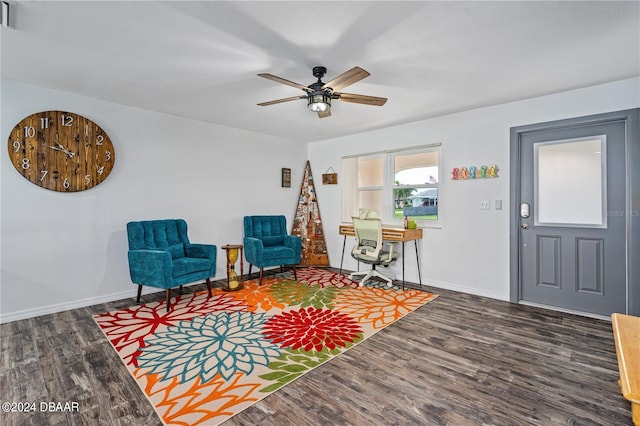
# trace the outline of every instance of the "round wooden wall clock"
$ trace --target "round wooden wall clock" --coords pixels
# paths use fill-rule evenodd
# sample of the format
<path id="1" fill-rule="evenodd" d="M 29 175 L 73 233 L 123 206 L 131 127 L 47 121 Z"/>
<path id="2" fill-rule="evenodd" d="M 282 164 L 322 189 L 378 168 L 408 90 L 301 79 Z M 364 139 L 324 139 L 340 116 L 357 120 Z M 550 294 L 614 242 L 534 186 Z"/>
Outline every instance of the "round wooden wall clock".
<path id="1" fill-rule="evenodd" d="M 45 111 L 32 114 L 21 120 L 13 129 L 8 140 L 8 149 L 10 160 L 18 172 L 31 182 L 43 188 L 60 192 L 75 192 L 89 189 L 103 182 L 112 171 L 115 160 L 115 152 L 112 142 L 104 130 L 94 122 L 78 114 L 60 111 Z"/>

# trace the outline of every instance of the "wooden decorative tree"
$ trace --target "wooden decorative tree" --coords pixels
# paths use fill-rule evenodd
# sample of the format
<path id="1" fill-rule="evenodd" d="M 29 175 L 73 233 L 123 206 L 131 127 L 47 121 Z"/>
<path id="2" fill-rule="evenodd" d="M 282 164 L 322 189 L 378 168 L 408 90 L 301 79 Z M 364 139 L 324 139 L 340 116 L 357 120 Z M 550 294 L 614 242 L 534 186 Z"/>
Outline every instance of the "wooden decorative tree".
<path id="1" fill-rule="evenodd" d="M 327 250 L 316 192 L 314 182 L 309 161 L 307 161 L 305 169 L 296 211 L 293 223 L 291 235 L 298 236 L 302 238 L 302 247 L 301 266 L 330 266 Z"/>

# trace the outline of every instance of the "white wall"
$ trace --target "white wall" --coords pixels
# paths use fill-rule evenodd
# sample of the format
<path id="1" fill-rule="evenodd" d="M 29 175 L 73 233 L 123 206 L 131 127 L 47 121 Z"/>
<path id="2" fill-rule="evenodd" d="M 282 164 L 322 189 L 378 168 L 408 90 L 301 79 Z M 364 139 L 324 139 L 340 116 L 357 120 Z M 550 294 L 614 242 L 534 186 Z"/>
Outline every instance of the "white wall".
<path id="1" fill-rule="evenodd" d="M 318 185 L 317 190 L 331 265 L 339 268 L 343 239 L 336 233 L 341 220 L 339 208 L 330 208 L 341 204 L 340 170 L 341 156 L 435 143 L 442 143 L 441 166 L 442 170 L 439 188 L 439 214 L 442 226 L 438 229 L 423 229 L 424 237 L 419 246 L 423 284 L 467 292 L 505 300 L 509 300 L 509 200 L 510 127 L 632 108 L 640 107 L 640 78 L 626 80 L 441 117 L 381 130 L 309 144 L 309 160 L 316 174 L 332 166 L 339 174 L 338 185 Z M 498 164 L 500 178 L 470 181 L 452 181 L 450 173 L 454 167 Z M 406 245 L 407 253 L 405 257 L 406 278 L 415 283 L 418 279 L 414 249 L 411 243 Z M 354 240 L 349 238 L 344 260 L 346 269 L 356 269 L 356 262 L 347 254 Z M 480 200 L 491 200 L 491 210 L 479 210 Z M 503 210 L 494 210 L 494 200 L 503 200 Z M 393 269 L 396 277 L 401 277 L 401 268 L 398 262 Z"/>
<path id="2" fill-rule="evenodd" d="M 1 139 L 6 142 L 12 127 L 25 116 L 44 110 L 68 110 L 91 118 L 109 134 L 116 149 L 116 166 L 106 182 L 81 193 L 62 194 L 38 188 L 19 175 L 4 154 L 0 162 L 1 194 L 0 323 L 136 295 L 128 274 L 125 224 L 131 220 L 182 217 L 188 221 L 191 240 L 221 245 L 242 241 L 242 217 L 247 214 L 284 214 L 290 221 L 294 213 L 303 169 L 308 155 L 317 183 L 318 197 L 332 266 L 339 267 L 343 239 L 336 233 L 340 222 L 340 177 L 338 185 L 321 185 L 321 174 L 331 166 L 340 174 L 341 156 L 438 142 L 442 144 L 440 199 L 441 229 L 426 229 L 419 245 L 423 283 L 508 300 L 509 278 L 509 127 L 629 108 L 640 107 L 640 79 L 636 78 L 447 116 L 368 133 L 310 144 L 292 143 L 278 138 L 166 115 L 5 80 L 1 84 Z M 500 166 L 499 179 L 451 182 L 449 172 L 454 167 L 495 163 Z M 409 243 L 406 256 L 407 280 L 417 281 L 413 245 Z M 280 168 L 292 167 L 292 188 L 280 188 Z M 217 278 L 224 278 L 224 252 L 219 249 Z M 492 210 L 479 210 L 479 200 L 492 200 Z M 355 269 L 355 262 L 346 254 L 344 268 Z M 504 210 L 493 210 L 493 200 L 503 200 Z M 399 263 L 393 270 L 400 277 Z"/>
<path id="3" fill-rule="evenodd" d="M 289 220 L 293 217 L 307 154 L 307 145 L 268 136 L 147 111 L 11 81 L 2 80 L 1 135 L 5 144 L 13 126 L 26 116 L 44 110 L 64 110 L 77 113 L 93 120 L 108 133 L 116 151 L 116 164 L 110 176 L 97 187 L 78 193 L 59 193 L 43 189 L 27 181 L 14 168 L 5 153 L 1 157 L 1 235 L 0 321 L 4 322 L 134 296 L 137 287 L 131 284 L 128 272 L 126 222 L 134 220 L 182 217 L 188 221 L 190 241 L 219 245 L 216 278 L 225 278 L 224 251 L 219 248 L 227 243 L 242 243 L 242 216 L 250 214 L 284 214 Z M 292 168 L 292 188 L 281 188 L 281 167 Z"/>

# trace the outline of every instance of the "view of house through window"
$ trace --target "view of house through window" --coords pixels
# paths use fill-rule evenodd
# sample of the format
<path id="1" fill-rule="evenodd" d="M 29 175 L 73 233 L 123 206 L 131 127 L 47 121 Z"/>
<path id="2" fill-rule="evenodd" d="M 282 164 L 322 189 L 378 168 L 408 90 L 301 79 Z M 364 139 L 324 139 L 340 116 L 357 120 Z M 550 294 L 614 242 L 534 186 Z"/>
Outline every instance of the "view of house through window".
<path id="1" fill-rule="evenodd" d="M 345 176 L 343 190 L 343 221 L 349 221 L 361 211 L 375 211 L 386 223 L 393 223 L 408 217 L 418 221 L 438 221 L 438 191 L 440 146 L 431 146 L 397 151 L 377 153 L 343 158 L 342 171 Z"/>

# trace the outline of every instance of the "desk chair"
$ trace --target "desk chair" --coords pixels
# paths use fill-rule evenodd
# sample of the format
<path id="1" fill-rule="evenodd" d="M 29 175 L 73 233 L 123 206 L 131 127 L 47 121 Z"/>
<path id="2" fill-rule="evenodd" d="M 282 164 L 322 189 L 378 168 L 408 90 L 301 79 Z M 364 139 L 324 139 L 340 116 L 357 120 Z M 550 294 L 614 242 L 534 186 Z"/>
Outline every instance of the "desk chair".
<path id="1" fill-rule="evenodd" d="M 369 271 L 351 273 L 348 278 L 352 279 L 357 276 L 363 276 L 359 286 L 363 286 L 366 281 L 373 277 L 379 278 L 386 282 L 389 288 L 393 285 L 393 280 L 375 269 L 378 264 L 387 267 L 396 260 L 399 254 L 394 251 L 396 243 L 389 243 L 389 251 L 383 250 L 382 227 L 382 223 L 380 219 L 374 218 L 362 219 L 358 217 L 352 218 L 356 236 L 356 243 L 351 253 L 352 257 L 359 261 L 372 265 L 372 269 Z"/>

